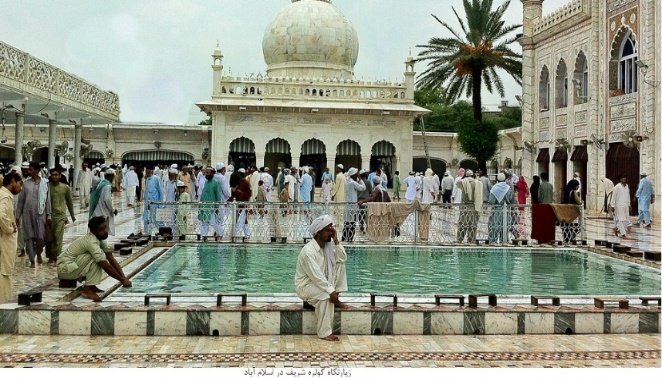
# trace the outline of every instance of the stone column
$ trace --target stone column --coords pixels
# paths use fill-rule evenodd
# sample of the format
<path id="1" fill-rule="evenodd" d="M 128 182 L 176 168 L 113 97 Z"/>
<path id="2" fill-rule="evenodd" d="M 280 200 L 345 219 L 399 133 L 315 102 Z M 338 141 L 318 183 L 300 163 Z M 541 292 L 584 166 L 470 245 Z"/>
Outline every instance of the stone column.
<path id="1" fill-rule="evenodd" d="M 335 176 L 336 163 L 335 158 L 335 152 L 332 154 L 330 155 L 327 151 L 327 163 L 326 163 L 330 173 Z"/>
<path id="2" fill-rule="evenodd" d="M 356 167 L 360 169 L 370 170 L 371 167 L 370 166 L 371 154 L 362 153 L 362 162 L 361 167 Z"/>
<path id="3" fill-rule="evenodd" d="M 15 144 L 15 165 L 21 166 L 24 158 L 23 155 L 24 133 L 24 113 L 17 110 L 15 117 L 16 116 Z"/>
<path id="4" fill-rule="evenodd" d="M 48 155 L 48 169 L 49 169 L 55 166 L 55 151 L 56 147 L 57 129 L 57 121 L 54 119 L 49 119 L 49 124 Z"/>
<path id="5" fill-rule="evenodd" d="M 82 135 L 82 122 L 80 123 L 76 122 L 74 126 L 74 148 L 73 152 L 74 158 L 74 175 L 73 180 L 76 180 L 82 168 L 81 143 Z M 74 181 L 74 189 L 76 186 L 76 181 Z"/>
<path id="6" fill-rule="evenodd" d="M 256 152 L 256 166 L 259 170 L 260 167 L 264 167 L 265 161 L 265 153 L 261 152 Z"/>

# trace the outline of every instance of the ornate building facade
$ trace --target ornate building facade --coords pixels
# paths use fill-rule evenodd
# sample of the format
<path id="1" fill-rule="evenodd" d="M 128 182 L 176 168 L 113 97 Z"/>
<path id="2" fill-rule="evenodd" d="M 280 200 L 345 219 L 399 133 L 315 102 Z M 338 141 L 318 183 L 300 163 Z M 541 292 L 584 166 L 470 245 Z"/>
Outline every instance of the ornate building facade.
<path id="1" fill-rule="evenodd" d="M 660 183 L 661 136 L 659 128 L 660 120 L 660 46 L 661 2 L 653 0 L 573 0 L 557 11 L 542 18 L 544 0 L 522 0 L 524 6 L 523 35 L 520 40 L 523 50 L 523 123 L 522 127 L 523 171 L 526 176 L 548 171 L 556 192 L 556 200 L 560 202 L 565 185 L 575 172 L 579 173 L 583 192 L 589 211 L 601 211 L 605 194 L 602 179 L 606 177 L 617 183 L 619 174 L 627 175 L 633 198 L 640 176 L 644 171 L 658 188 Z M 659 191 L 658 198 L 652 210 L 654 217 L 660 216 Z M 634 200 L 633 215 L 637 212 Z"/>
<path id="2" fill-rule="evenodd" d="M 405 63 L 404 82 L 364 82 L 354 78 L 354 66 L 358 57 L 359 41 L 354 25 L 328 0 L 295 0 L 282 10 L 266 28 L 262 45 L 267 69 L 266 75 L 247 77 L 229 77 L 223 70 L 221 50 L 217 49 L 213 55 L 213 92 L 211 100 L 198 103 L 199 107 L 212 117 L 211 162 L 233 161 L 238 166 L 256 165 L 273 167 L 309 165 L 320 171 L 328 166 L 332 172 L 337 163 L 358 168 L 373 169 L 382 166 L 390 174 L 396 170 L 408 171 L 412 167 L 413 119 L 428 111 L 414 104 L 414 61 L 410 56 Z"/>

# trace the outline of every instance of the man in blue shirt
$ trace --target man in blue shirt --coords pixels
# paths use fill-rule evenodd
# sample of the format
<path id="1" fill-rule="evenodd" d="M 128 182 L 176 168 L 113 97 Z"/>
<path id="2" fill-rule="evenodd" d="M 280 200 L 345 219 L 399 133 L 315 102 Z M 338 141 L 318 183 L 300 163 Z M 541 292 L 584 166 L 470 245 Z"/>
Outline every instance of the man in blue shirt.
<path id="1" fill-rule="evenodd" d="M 154 175 L 154 166 L 148 166 L 146 172 L 145 182 L 144 205 L 143 219 L 144 223 L 144 232 L 149 235 L 149 221 L 148 214 L 149 204 L 152 202 L 161 202 L 163 199 L 163 187 L 160 179 Z M 155 221 L 154 216 L 155 212 L 151 211 L 152 223 Z"/>

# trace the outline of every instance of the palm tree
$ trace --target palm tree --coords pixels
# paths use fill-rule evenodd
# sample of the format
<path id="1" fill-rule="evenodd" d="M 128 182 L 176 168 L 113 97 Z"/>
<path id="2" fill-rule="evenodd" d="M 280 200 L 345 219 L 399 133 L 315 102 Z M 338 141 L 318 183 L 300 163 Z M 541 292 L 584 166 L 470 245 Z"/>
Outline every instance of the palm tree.
<path id="1" fill-rule="evenodd" d="M 483 82 L 491 94 L 495 88 L 501 97 L 505 96 L 503 83 L 496 71 L 498 67 L 512 76 L 517 83 L 521 85 L 522 70 L 521 55 L 511 50 L 508 45 L 516 41 L 517 37 L 506 37 L 522 25 L 504 25 L 503 16 L 511 1 L 506 1 L 494 11 L 492 9 L 493 0 L 463 0 L 466 22 L 461 19 L 453 7 L 453 11 L 460 24 L 464 36 L 433 14 L 431 15 L 454 36 L 449 38 L 432 37 L 427 44 L 416 46 L 426 49 L 419 53 L 419 61 L 428 60 L 428 69 L 419 76 L 418 84 L 424 89 L 446 89 L 447 100 L 452 103 L 464 95 L 472 98 L 474 119 L 482 122 L 482 106 L 481 91 Z"/>

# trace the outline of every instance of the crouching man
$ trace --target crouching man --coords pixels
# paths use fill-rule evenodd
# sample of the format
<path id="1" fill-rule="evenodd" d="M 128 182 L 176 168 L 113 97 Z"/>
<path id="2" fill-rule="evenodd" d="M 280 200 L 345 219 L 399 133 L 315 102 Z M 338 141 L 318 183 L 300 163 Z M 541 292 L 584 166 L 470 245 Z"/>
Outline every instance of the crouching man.
<path id="1" fill-rule="evenodd" d="M 295 281 L 296 293 L 302 299 L 315 307 L 315 312 L 317 319 L 317 333 L 320 338 L 329 341 L 339 341 L 338 337 L 332 333 L 335 307 L 343 308 L 347 307 L 338 299 L 339 293 L 347 290 L 347 281 L 345 267 L 345 263 L 347 259 L 347 254 L 337 238 L 337 233 L 332 224 L 332 218 L 327 214 L 314 220 L 308 230 L 313 239 L 303 247 L 298 257 L 296 269 Z"/>
<path id="2" fill-rule="evenodd" d="M 103 272 L 116 279 L 125 287 L 132 287 L 131 281 L 126 278 L 120 266 L 113 256 L 112 251 L 105 241 L 108 237 L 108 227 L 104 217 L 92 217 L 88 223 L 89 232 L 75 240 L 59 257 L 57 263 L 58 279 L 86 281 L 81 295 L 96 302 L 100 302 L 102 298 L 97 294 L 103 291 L 96 286 L 101 282 Z"/>

